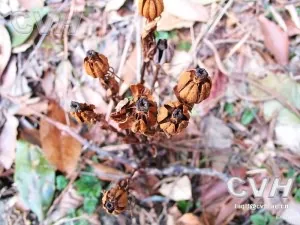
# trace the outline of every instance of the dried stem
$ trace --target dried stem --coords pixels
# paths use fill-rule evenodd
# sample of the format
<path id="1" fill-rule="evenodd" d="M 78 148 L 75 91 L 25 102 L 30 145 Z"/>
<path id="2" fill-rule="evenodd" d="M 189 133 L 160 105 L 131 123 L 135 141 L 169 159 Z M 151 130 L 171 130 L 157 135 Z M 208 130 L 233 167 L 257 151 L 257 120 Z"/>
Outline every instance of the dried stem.
<path id="1" fill-rule="evenodd" d="M 156 64 L 156 68 L 153 80 L 151 87 L 151 90 L 153 90 L 158 79 L 158 75 L 161 67 L 159 64 Z"/>
<path id="2" fill-rule="evenodd" d="M 64 31 L 64 55 L 65 61 L 68 57 L 68 34 L 70 26 L 71 20 L 73 16 L 75 4 L 75 2 L 76 1 L 72 0 L 71 3 L 70 9 L 66 24 Z"/>
<path id="3" fill-rule="evenodd" d="M 149 63 L 150 62 L 146 62 L 144 61 L 142 65 L 141 71 L 141 75 L 140 82 L 142 84 L 144 84 L 145 80 L 144 80 L 146 68 L 148 67 Z"/>
<path id="4" fill-rule="evenodd" d="M 217 177 L 226 182 L 229 178 L 226 174 L 218 172 L 218 171 L 212 169 L 206 168 L 201 168 L 187 167 L 181 166 L 177 165 L 179 166 L 173 166 L 166 168 L 162 169 L 152 168 L 146 168 L 145 170 L 147 174 L 157 175 L 172 176 L 176 176 L 184 174 L 195 175 L 200 175 L 213 176 Z"/>

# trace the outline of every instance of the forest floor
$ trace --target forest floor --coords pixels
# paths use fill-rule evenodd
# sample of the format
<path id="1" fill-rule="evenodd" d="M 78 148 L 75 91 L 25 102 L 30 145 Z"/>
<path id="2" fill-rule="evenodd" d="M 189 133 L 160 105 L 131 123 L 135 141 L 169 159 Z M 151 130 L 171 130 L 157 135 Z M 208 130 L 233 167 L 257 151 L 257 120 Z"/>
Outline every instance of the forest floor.
<path id="1" fill-rule="evenodd" d="M 241 225 L 300 224 L 300 21 L 300 1 L 234 0 L 164 0 L 164 12 L 158 20 L 155 39 L 167 39 L 168 48 L 164 51 L 160 65 L 154 64 L 141 71 L 143 65 L 141 36 L 145 28 L 145 19 L 138 14 L 137 4 L 130 0 L 0 0 L 0 225 L 55 224 L 85 225 L 90 224 L 122 224 Z M 106 56 L 120 84 L 119 96 L 131 98 L 130 85 L 138 83 L 144 73 L 145 86 L 152 90 L 153 97 L 159 106 L 176 99 L 173 90 L 181 73 L 197 66 L 206 69 L 212 80 L 212 87 L 209 98 L 194 106 L 191 112 L 188 127 L 178 134 L 170 137 L 161 132 L 152 137 L 140 136 L 135 141 L 131 133 L 119 129 L 117 123 L 110 119 L 110 114 L 115 111 L 116 103 L 101 84 L 86 73 L 83 64 L 88 50 L 94 50 Z M 119 215 L 110 215 L 101 200 L 106 190 L 115 190 L 123 179 L 130 177 L 129 190 L 122 189 L 122 201 L 129 204 L 124 210 L 121 206 Z M 102 122 L 94 124 L 77 123 L 70 114 L 72 101 L 95 105 L 95 111 L 103 116 Z M 269 195 L 275 178 L 279 178 L 280 184 L 285 184 L 289 178 L 293 178 L 292 187 L 286 198 L 281 191 L 273 197 Z M 228 179 L 238 177 L 246 181 L 235 188 L 236 192 L 247 191 L 243 197 L 236 197 L 228 191 Z M 247 178 L 253 179 L 259 187 L 267 179 L 265 190 L 260 198 L 254 196 L 253 188 Z"/>

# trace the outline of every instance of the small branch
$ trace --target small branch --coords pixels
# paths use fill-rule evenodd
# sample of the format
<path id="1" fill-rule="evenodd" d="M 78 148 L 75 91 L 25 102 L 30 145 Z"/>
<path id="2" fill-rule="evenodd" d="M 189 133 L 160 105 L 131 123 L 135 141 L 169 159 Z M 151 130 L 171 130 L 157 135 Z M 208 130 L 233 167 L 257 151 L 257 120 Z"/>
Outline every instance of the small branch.
<path id="1" fill-rule="evenodd" d="M 68 57 L 68 34 L 70 26 L 71 20 L 73 16 L 74 10 L 75 2 L 76 1 L 72 0 L 71 3 L 69 14 L 67 19 L 64 31 L 64 55 L 65 61 Z"/>
<path id="2" fill-rule="evenodd" d="M 156 68 L 153 80 L 151 87 L 151 90 L 153 90 L 158 79 L 158 75 L 161 67 L 158 63 L 156 66 Z"/>
<path id="3" fill-rule="evenodd" d="M 144 79 L 145 75 L 145 71 L 149 64 L 149 62 L 145 62 L 145 60 L 142 65 L 141 72 L 140 83 L 143 84 L 144 84 L 145 80 Z"/>
<path id="4" fill-rule="evenodd" d="M 179 166 L 174 166 L 167 168 L 163 169 L 149 168 L 145 169 L 146 173 L 154 175 L 176 176 L 183 174 L 196 175 L 201 175 L 212 176 L 217 177 L 226 182 L 229 178 L 226 174 L 222 173 L 212 169 L 206 168 L 198 168 Z"/>

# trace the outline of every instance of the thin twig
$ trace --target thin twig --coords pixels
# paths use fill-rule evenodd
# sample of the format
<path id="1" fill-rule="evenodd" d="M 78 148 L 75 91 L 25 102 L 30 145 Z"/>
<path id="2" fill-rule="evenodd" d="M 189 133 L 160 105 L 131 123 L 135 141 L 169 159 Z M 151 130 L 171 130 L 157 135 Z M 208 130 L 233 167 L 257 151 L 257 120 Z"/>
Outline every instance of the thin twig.
<path id="1" fill-rule="evenodd" d="M 71 4 L 69 14 L 65 25 L 64 32 L 64 58 L 65 60 L 68 59 L 68 34 L 70 26 L 71 20 L 73 16 L 75 4 L 75 1 L 73 0 L 71 0 Z"/>
<path id="2" fill-rule="evenodd" d="M 205 29 L 201 32 L 200 32 L 192 46 L 189 52 L 190 54 L 194 55 L 199 46 L 200 43 L 205 36 L 213 31 L 218 22 L 219 22 L 233 2 L 233 0 L 229 0 L 224 7 L 222 5 L 227 1 L 225 0 L 224 0 L 219 4 L 222 6 L 219 11 L 212 17 L 211 21 L 207 24 L 206 29 Z"/>
<path id="3" fill-rule="evenodd" d="M 173 166 L 166 168 L 162 169 L 152 168 L 147 168 L 144 170 L 148 173 L 147 174 L 157 175 L 172 176 L 176 176 L 184 174 L 195 175 L 199 175 L 214 176 L 219 178 L 224 181 L 226 181 L 230 178 L 225 174 L 209 168 L 201 168 L 187 167 L 181 166 L 177 165 L 179 166 Z"/>
<path id="4" fill-rule="evenodd" d="M 151 87 L 151 90 L 153 90 L 158 79 L 158 75 L 161 67 L 158 63 L 156 66 L 156 68 L 153 80 Z"/>
<path id="5" fill-rule="evenodd" d="M 144 84 L 145 80 L 144 79 L 145 75 L 145 71 L 149 64 L 149 62 L 145 62 L 145 60 L 142 65 L 141 72 L 140 83 L 143 84 Z"/>

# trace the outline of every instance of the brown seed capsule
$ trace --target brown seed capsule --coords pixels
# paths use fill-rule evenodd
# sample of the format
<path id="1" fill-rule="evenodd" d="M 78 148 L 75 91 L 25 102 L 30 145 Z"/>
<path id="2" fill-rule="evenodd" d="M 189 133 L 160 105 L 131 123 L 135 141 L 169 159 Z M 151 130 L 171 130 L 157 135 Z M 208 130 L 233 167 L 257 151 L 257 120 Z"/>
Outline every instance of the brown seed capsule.
<path id="1" fill-rule="evenodd" d="M 117 106 L 118 111 L 111 114 L 111 118 L 115 121 L 119 123 L 119 127 L 122 129 L 131 129 L 135 133 L 141 133 L 145 135 L 154 135 L 153 127 L 156 123 L 157 115 L 157 105 L 154 100 L 149 89 L 145 88 L 142 84 L 137 84 L 130 87 L 134 99 L 125 101 L 123 99 Z"/>
<path id="2" fill-rule="evenodd" d="M 159 125 L 162 130 L 168 135 L 172 135 L 177 134 L 181 132 L 188 126 L 188 122 L 190 118 L 189 111 L 188 107 L 183 104 L 179 102 L 169 102 L 165 104 L 163 105 L 165 106 L 160 107 L 157 119 Z"/>
<path id="3" fill-rule="evenodd" d="M 71 116 L 77 120 L 77 122 L 82 123 L 86 123 L 93 124 L 102 120 L 102 115 L 94 112 L 95 106 L 93 105 L 88 104 L 84 103 L 80 103 L 73 101 L 71 103 L 71 113 L 70 111 Z"/>
<path id="4" fill-rule="evenodd" d="M 160 16 L 164 9 L 164 5 L 163 0 L 139 0 L 139 14 L 151 21 Z"/>
<path id="5" fill-rule="evenodd" d="M 183 72 L 180 76 L 177 86 L 175 86 L 174 91 L 176 95 L 176 96 L 180 102 L 191 105 L 199 103 L 209 97 L 212 84 L 211 78 L 209 76 L 206 70 L 202 68 L 197 68 L 195 69 Z"/>
<path id="6" fill-rule="evenodd" d="M 87 74 L 95 78 L 101 78 L 103 79 L 106 74 L 107 74 L 109 70 L 109 66 L 108 59 L 103 55 L 93 50 L 89 50 L 87 53 L 87 55 L 84 60 L 84 67 L 86 71 Z"/>
<path id="7" fill-rule="evenodd" d="M 117 215 L 121 213 L 126 210 L 128 203 L 128 195 L 129 183 L 129 179 L 124 179 L 126 180 L 121 180 L 116 186 L 107 191 L 105 191 L 102 200 L 103 207 L 106 211 L 107 213 Z"/>

